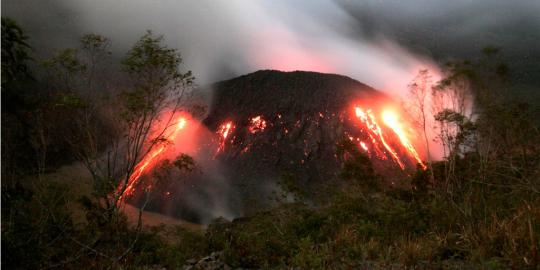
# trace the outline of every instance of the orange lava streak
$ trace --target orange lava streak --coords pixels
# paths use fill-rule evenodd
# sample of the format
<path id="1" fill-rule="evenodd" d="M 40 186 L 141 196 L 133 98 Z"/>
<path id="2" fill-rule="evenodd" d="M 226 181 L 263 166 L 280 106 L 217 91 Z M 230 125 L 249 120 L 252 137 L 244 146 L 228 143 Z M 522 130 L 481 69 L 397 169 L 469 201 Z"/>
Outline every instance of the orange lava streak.
<path id="1" fill-rule="evenodd" d="M 404 130 L 401 123 L 398 120 L 398 118 L 394 111 L 386 110 L 382 114 L 382 119 L 384 123 L 396 133 L 400 140 L 402 145 L 406 148 L 408 152 L 421 166 L 424 171 L 427 167 L 424 165 L 417 152 L 411 143 L 407 136 L 407 134 Z"/>
<path id="2" fill-rule="evenodd" d="M 226 142 L 229 135 L 234 127 L 232 122 L 230 121 L 228 121 L 220 126 L 217 132 L 220 137 L 220 142 L 219 147 L 217 152 L 218 152 L 222 151 L 225 147 Z"/>
<path id="3" fill-rule="evenodd" d="M 136 166 L 133 173 L 130 177 L 126 188 L 124 194 L 120 198 L 122 201 L 122 197 L 131 195 L 133 193 L 135 184 L 136 184 L 138 179 L 142 176 L 150 164 L 154 163 L 157 157 L 161 155 L 167 147 L 169 145 L 161 145 L 149 152 Z M 174 141 L 180 132 L 181 130 L 185 128 L 187 122 L 184 117 L 180 117 L 177 124 L 176 123 L 175 128 L 167 138 L 170 141 Z"/>
<path id="4" fill-rule="evenodd" d="M 355 109 L 356 116 L 366 125 L 369 131 L 375 135 L 375 137 L 378 137 L 384 146 L 390 153 L 395 162 L 399 165 L 402 170 L 406 167 L 400 159 L 397 153 L 386 141 L 384 137 L 381 129 L 371 111 L 371 110 L 364 111 L 361 107 L 357 106 Z"/>

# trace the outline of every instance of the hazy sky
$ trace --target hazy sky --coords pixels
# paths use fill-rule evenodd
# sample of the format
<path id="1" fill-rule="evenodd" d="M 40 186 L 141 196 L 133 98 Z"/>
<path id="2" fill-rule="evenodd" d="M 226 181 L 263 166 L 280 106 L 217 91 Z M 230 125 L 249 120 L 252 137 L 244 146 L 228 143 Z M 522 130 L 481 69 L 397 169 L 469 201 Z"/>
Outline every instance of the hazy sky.
<path id="1" fill-rule="evenodd" d="M 91 32 L 103 34 L 112 40 L 114 52 L 119 56 L 148 29 L 164 35 L 168 45 L 179 49 L 184 57 L 186 67 L 193 70 L 201 84 L 262 69 L 296 70 L 301 69 L 344 74 L 391 93 L 405 86 L 419 68 L 428 67 L 435 69 L 435 63 L 454 57 L 473 57 L 485 45 L 499 46 L 516 67 L 526 71 L 521 76 L 534 83 L 540 60 L 540 11 L 540 1 L 468 0 L 440 1 L 424 0 L 402 1 L 397 0 L 337 1 L 261 1 L 239 0 L 224 1 L 134 0 L 54 0 L 48 1 L 12 0 L 2 2 L 2 15 L 15 17 L 29 33 L 38 52 L 50 52 L 52 48 L 76 46 L 76 41 L 82 34 Z"/>

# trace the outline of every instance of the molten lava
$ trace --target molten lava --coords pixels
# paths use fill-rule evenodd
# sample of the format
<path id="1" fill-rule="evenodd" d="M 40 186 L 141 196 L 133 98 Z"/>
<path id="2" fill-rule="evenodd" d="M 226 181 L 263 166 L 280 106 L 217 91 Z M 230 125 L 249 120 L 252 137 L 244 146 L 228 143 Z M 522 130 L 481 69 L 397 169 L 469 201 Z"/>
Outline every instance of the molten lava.
<path id="1" fill-rule="evenodd" d="M 356 116 L 365 124 L 372 136 L 371 137 L 374 142 L 377 137 L 386 149 L 391 155 L 394 160 L 400 167 L 403 170 L 405 167 L 403 163 L 399 157 L 396 151 L 386 142 L 385 137 L 380 126 L 378 124 L 375 117 L 370 109 L 364 111 L 361 107 L 357 106 L 355 109 Z"/>
<path id="2" fill-rule="evenodd" d="M 217 152 L 223 151 L 225 147 L 227 140 L 228 137 L 234 128 L 232 121 L 228 121 L 224 123 L 218 128 L 217 134 L 219 135 L 219 141 L 220 141 L 218 150 Z"/>
<path id="3" fill-rule="evenodd" d="M 365 151 L 369 151 L 367 145 L 362 141 L 361 140 L 360 145 Z"/>
<path id="4" fill-rule="evenodd" d="M 387 159 L 387 153 L 402 170 L 406 168 L 397 151 L 392 147 L 401 144 L 411 159 L 420 164 L 423 169 L 427 169 L 416 150 L 412 144 L 404 127 L 404 123 L 399 120 L 399 116 L 393 110 L 383 110 L 381 117 L 382 121 L 388 128 L 393 131 L 399 140 L 396 142 L 392 141 L 392 145 L 388 141 L 391 137 L 384 133 L 375 116 L 372 110 L 356 106 L 355 108 L 355 115 L 365 126 L 369 137 L 369 141 L 360 140 L 360 138 L 347 135 L 351 141 L 355 141 L 361 149 L 382 159 Z M 121 197 L 131 195 L 134 191 L 134 187 L 137 183 L 140 177 L 153 167 L 165 154 L 166 150 L 171 144 L 159 144 L 154 147 L 135 167 L 133 174 L 129 178 L 125 192 Z M 232 142 L 231 135 L 235 127 L 233 121 L 224 121 L 218 128 L 216 132 L 219 142 L 216 154 L 225 150 L 226 142 Z M 185 117 L 180 116 L 172 123 L 175 123 L 165 137 L 167 141 L 176 141 L 182 130 L 186 127 L 187 121 Z M 246 130 L 253 134 L 264 131 L 267 127 L 267 122 L 261 115 L 257 115 L 248 119 L 249 123 Z M 246 145 L 241 153 L 249 151 L 251 145 Z M 301 127 L 300 119 L 293 125 L 297 128 Z M 289 132 L 286 128 L 282 131 L 286 134 Z M 324 118 L 323 114 L 319 112 L 319 117 Z M 277 114 L 278 118 L 281 119 L 281 115 Z M 371 143 L 369 148 L 367 143 Z"/>
<path id="5" fill-rule="evenodd" d="M 163 145 L 158 145 L 153 149 L 136 165 L 133 173 L 130 177 L 123 195 L 119 196 L 121 201 L 124 196 L 132 195 L 134 191 L 134 187 L 140 177 L 151 167 L 155 164 L 159 156 L 163 154 L 164 150 L 170 145 L 168 144 L 161 144 Z M 181 130 L 185 128 L 187 122 L 186 118 L 181 116 L 178 119 L 175 124 L 173 129 L 168 136 L 166 136 L 167 141 L 174 141 L 179 134 Z"/>
<path id="6" fill-rule="evenodd" d="M 355 106 L 355 115 L 365 124 L 369 132 L 369 135 L 375 147 L 375 151 L 378 153 L 376 138 L 380 141 L 385 148 L 390 154 L 394 161 L 399 165 L 401 169 L 404 169 L 404 164 L 398 155 L 396 150 L 393 149 L 387 141 L 387 137 L 383 133 L 383 129 L 379 126 L 373 113 L 370 109 L 365 110 L 359 106 Z M 399 143 L 404 147 L 408 155 L 425 170 L 427 167 L 422 161 L 418 153 L 412 144 L 403 126 L 403 122 L 399 120 L 399 116 L 392 110 L 383 110 L 381 117 L 383 123 L 396 134 L 399 139 Z M 361 147 L 367 151 L 367 145 L 363 142 L 361 142 Z"/>
<path id="7" fill-rule="evenodd" d="M 258 133 L 256 132 L 263 131 L 266 127 L 266 122 L 260 115 L 250 119 L 250 124 L 248 128 L 249 132 L 253 134 Z"/>
<path id="8" fill-rule="evenodd" d="M 398 119 L 398 117 L 395 112 L 389 110 L 385 110 L 382 114 L 383 121 L 388 127 L 392 129 L 399 138 L 402 144 L 407 150 L 410 156 L 414 158 L 419 165 L 425 170 L 427 167 L 424 165 L 417 152 L 411 143 L 406 133 L 403 128 L 401 123 Z"/>

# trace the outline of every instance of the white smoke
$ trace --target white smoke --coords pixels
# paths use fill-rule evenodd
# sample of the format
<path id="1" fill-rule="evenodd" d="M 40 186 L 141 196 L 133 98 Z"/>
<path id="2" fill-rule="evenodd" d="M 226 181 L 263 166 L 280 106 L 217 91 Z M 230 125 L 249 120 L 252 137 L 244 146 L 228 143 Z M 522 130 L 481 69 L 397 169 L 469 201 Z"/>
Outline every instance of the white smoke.
<path id="1" fill-rule="evenodd" d="M 193 70 L 200 83 L 207 83 L 223 78 L 222 72 L 224 68 L 235 74 L 245 74 L 259 69 L 306 70 L 344 74 L 384 91 L 394 93 L 404 87 L 421 67 L 431 68 L 435 66 L 428 60 L 410 53 L 383 36 L 367 39 L 352 36 L 357 26 L 354 19 L 339 5 L 332 1 L 251 1 L 247 0 L 229 1 L 123 0 L 112 1 L 104 0 L 87 1 L 83 0 L 62 1 L 64 8 L 76 14 L 76 20 L 82 33 L 89 32 L 99 33 L 111 38 L 115 51 L 122 52 L 148 29 L 160 34 L 165 34 L 167 45 L 179 49 L 183 54 L 186 67 Z"/>
<path id="2" fill-rule="evenodd" d="M 261 69 L 275 69 L 284 71 L 305 70 L 346 75 L 385 92 L 398 99 L 406 97 L 407 85 L 420 69 L 429 69 L 436 78 L 439 72 L 435 64 L 428 59 L 411 53 L 383 35 L 368 38 L 357 35 L 357 21 L 346 12 L 342 6 L 333 1 L 252 1 L 246 0 L 224 1 L 186 1 L 164 0 L 150 2 L 145 0 L 119 0 L 115 1 L 99 0 L 93 1 L 72 0 L 63 2 L 66 9 L 76 11 L 82 32 L 96 32 L 110 37 L 119 53 L 125 51 L 147 28 L 165 36 L 167 45 L 181 50 L 186 66 L 194 71 L 200 85 L 233 76 L 249 73 Z"/>
<path id="3" fill-rule="evenodd" d="M 346 75 L 387 93 L 396 98 L 406 97 L 407 85 L 420 69 L 430 69 L 436 77 L 439 72 L 435 64 L 428 59 L 411 53 L 383 35 L 366 37 L 359 35 L 358 21 L 344 10 L 344 6 L 332 1 L 255 1 L 245 0 L 223 1 L 199 0 L 159 0 L 155 1 L 141 0 L 58 0 L 53 3 L 72 16 L 63 23 L 75 23 L 79 33 L 99 33 L 112 39 L 112 48 L 116 55 L 121 55 L 148 29 L 164 35 L 168 46 L 179 49 L 183 56 L 185 67 L 193 71 L 200 85 L 234 76 L 248 73 L 261 69 L 274 69 L 286 71 L 305 70 Z M 55 29 L 42 29 L 51 32 Z M 57 21 L 63 18 L 53 18 Z"/>

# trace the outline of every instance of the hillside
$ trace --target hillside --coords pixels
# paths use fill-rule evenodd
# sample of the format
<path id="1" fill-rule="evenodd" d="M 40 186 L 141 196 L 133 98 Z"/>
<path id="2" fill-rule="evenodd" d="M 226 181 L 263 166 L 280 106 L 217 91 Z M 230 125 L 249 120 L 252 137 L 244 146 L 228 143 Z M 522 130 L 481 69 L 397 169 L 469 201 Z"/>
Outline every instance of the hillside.
<path id="1" fill-rule="evenodd" d="M 283 72 L 266 70 L 253 73 L 213 85 L 215 95 L 209 114 L 203 123 L 216 133 L 225 122 L 233 124 L 222 151 L 216 156 L 230 167 L 231 178 L 238 179 L 252 192 L 266 182 L 272 184 L 284 174 L 291 176 L 299 186 L 307 189 L 323 182 L 336 180 L 343 162 L 343 157 L 338 155 L 338 145 L 351 136 L 365 142 L 369 149 L 377 148 L 382 149 L 380 155 L 369 153 L 378 173 L 396 173 L 400 171 L 390 155 L 379 142 L 370 141 L 368 129 L 354 116 L 354 107 L 360 105 L 376 110 L 394 102 L 385 95 L 368 86 L 350 78 L 340 75 L 298 71 L 294 72 Z M 396 142 L 392 141 L 402 159 L 408 160 L 405 153 Z M 412 161 L 406 165 L 410 168 L 416 167 Z M 389 133 L 390 140 L 396 139 Z M 264 120 L 264 128 L 256 126 L 261 125 Z M 307 193 L 316 192 L 314 188 Z M 259 122 L 252 122 L 257 117 Z"/>
<path id="2" fill-rule="evenodd" d="M 214 135 L 196 144 L 213 156 L 197 157 L 203 168 L 166 187 L 148 207 L 155 211 L 160 211 L 195 222 L 208 222 L 220 215 L 232 217 L 254 212 L 273 204 L 278 193 L 289 197 L 300 196 L 316 204 L 327 196 L 325 186 L 341 186 L 342 180 L 339 176 L 347 156 L 339 149 L 348 139 L 371 160 L 376 174 L 393 177 L 394 182 L 416 168 L 416 161 L 402 144 L 394 132 L 383 124 L 380 115 L 381 111 L 388 108 L 399 108 L 391 98 L 368 86 L 345 76 L 302 71 L 288 72 L 263 70 L 208 86 L 213 92 L 214 98 L 203 124 Z M 374 116 L 365 122 L 354 112 L 358 107 Z"/>

